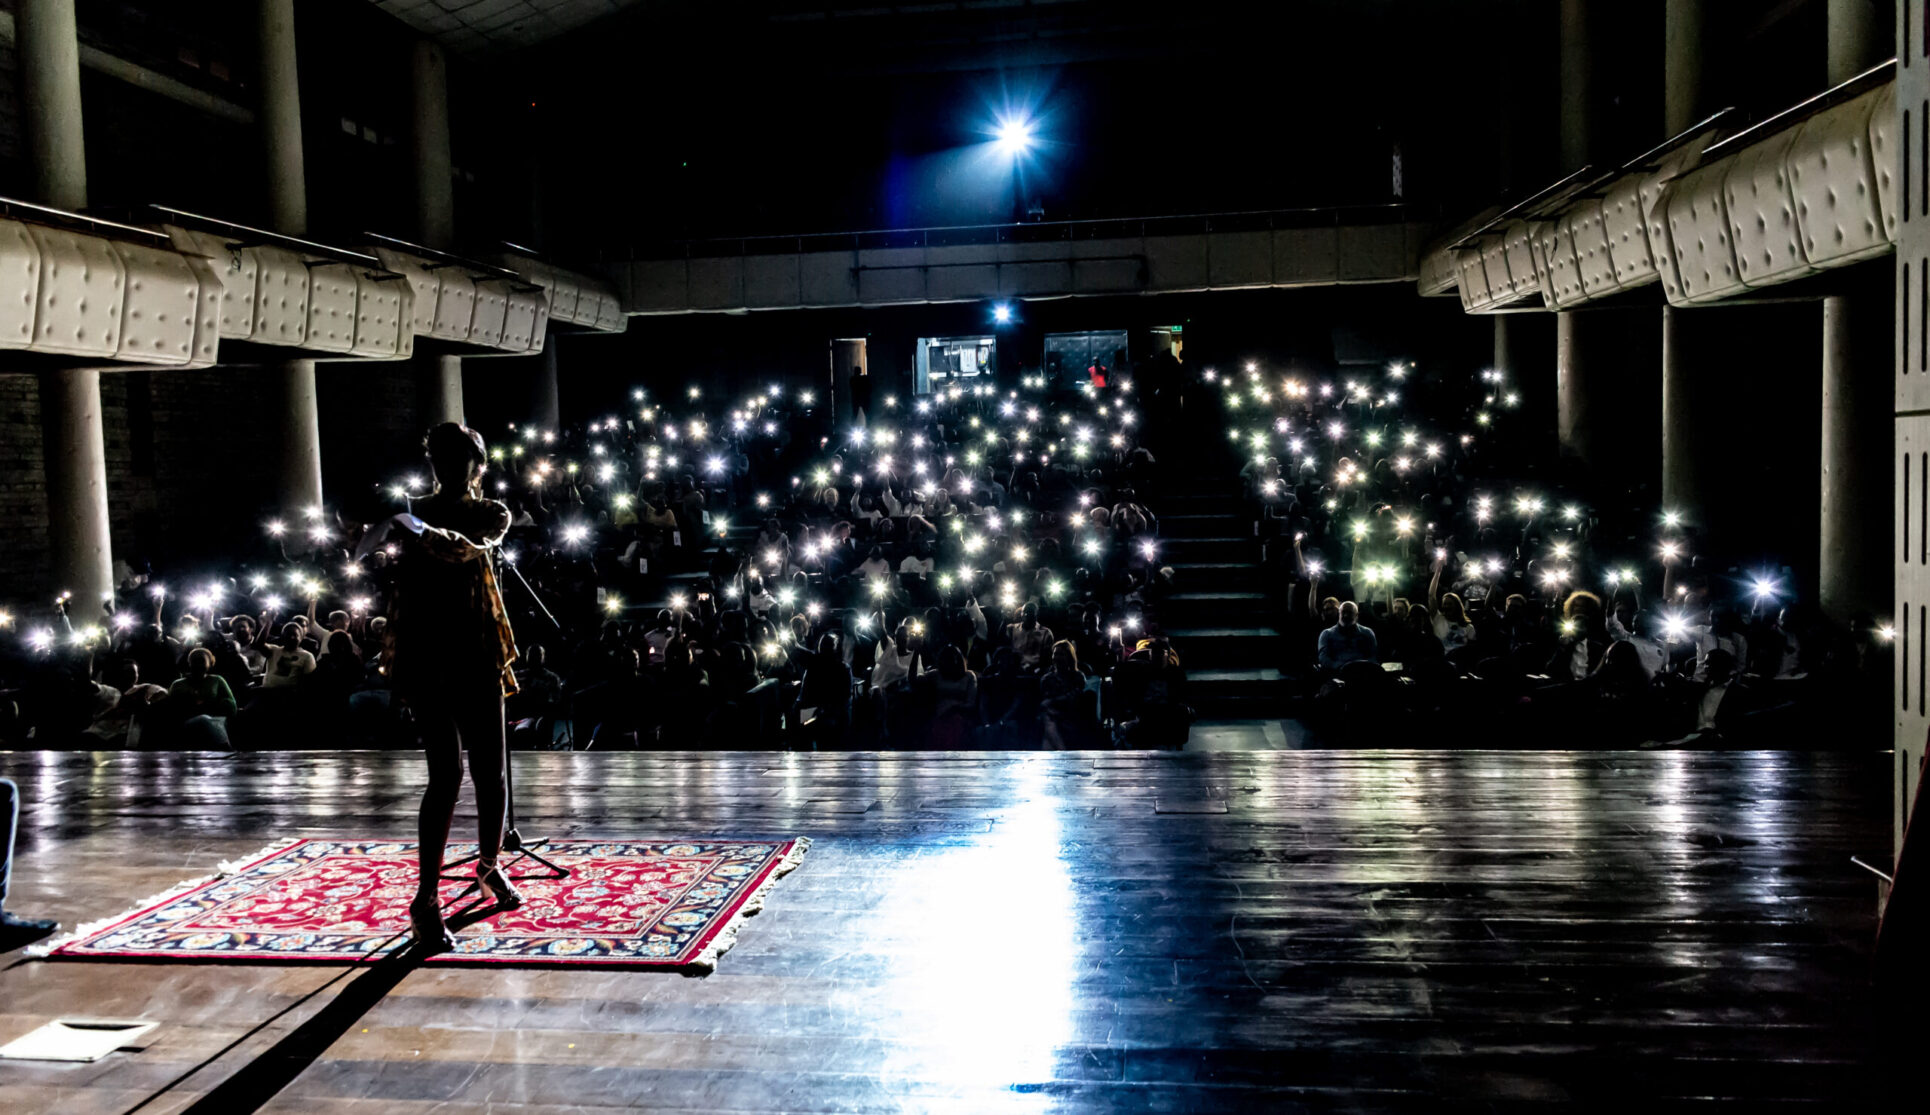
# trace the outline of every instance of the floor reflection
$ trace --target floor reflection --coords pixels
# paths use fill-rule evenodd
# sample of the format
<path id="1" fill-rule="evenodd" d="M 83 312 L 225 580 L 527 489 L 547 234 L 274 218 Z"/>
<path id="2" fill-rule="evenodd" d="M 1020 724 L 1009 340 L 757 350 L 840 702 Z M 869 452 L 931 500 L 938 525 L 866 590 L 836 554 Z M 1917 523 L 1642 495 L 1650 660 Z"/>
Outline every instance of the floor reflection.
<path id="1" fill-rule="evenodd" d="M 1012 802 L 986 836 L 973 843 L 904 864 L 903 871 L 933 874 L 935 878 L 892 888 L 893 897 L 876 909 L 876 932 L 888 939 L 892 968 L 881 999 L 839 1004 L 866 1016 L 886 1045 L 879 1073 L 888 1081 L 917 1080 L 955 1090 L 999 1089 L 1053 1080 L 1059 1050 L 1072 1038 L 1078 942 L 1074 889 L 1061 850 L 1060 798 L 1051 795 L 1042 766 L 1026 762 L 1006 774 Z"/>

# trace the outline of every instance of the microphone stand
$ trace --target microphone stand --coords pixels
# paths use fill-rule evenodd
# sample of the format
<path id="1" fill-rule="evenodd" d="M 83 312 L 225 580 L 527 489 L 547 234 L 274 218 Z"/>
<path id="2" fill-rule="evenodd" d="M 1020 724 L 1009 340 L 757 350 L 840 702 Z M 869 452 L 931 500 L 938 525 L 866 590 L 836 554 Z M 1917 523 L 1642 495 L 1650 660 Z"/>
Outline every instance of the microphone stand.
<path id="1" fill-rule="evenodd" d="M 515 818 L 513 764 L 510 760 L 509 748 L 505 747 L 504 771 L 505 783 L 506 825 L 501 850 L 514 854 L 511 864 L 524 859 L 532 860 L 547 870 L 543 878 L 561 880 L 573 873 L 538 852 L 550 843 L 547 837 L 526 841 L 520 833 Z M 492 567 L 497 570 L 507 567 L 523 587 L 536 608 L 558 633 L 562 633 L 562 627 L 514 563 L 501 560 L 500 547 L 491 547 Z M 444 863 L 444 871 L 478 860 L 480 851 L 475 854 Z M 476 889 L 476 884 L 471 880 L 470 890 Z M 506 875 L 509 865 L 504 865 Z"/>

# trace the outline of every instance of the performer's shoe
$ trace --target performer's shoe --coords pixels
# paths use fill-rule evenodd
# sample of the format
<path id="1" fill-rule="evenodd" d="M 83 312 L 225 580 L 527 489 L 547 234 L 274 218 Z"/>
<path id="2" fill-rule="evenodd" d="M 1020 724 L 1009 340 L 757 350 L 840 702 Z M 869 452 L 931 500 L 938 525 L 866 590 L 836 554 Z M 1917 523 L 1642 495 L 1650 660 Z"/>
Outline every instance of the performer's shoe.
<path id="1" fill-rule="evenodd" d="M 0 910 L 0 931 L 50 933 L 59 927 L 58 921 L 51 919 L 43 919 L 23 918 Z"/>
<path id="2" fill-rule="evenodd" d="M 479 861 L 477 868 L 477 882 L 485 896 L 494 898 L 498 907 L 505 910 L 514 910 L 524 904 L 524 896 L 509 881 L 497 864 Z"/>
<path id="3" fill-rule="evenodd" d="M 433 892 L 419 893 L 409 907 L 415 937 L 418 947 L 430 952 L 450 951 L 456 948 L 457 942 L 442 917 L 437 894 Z"/>

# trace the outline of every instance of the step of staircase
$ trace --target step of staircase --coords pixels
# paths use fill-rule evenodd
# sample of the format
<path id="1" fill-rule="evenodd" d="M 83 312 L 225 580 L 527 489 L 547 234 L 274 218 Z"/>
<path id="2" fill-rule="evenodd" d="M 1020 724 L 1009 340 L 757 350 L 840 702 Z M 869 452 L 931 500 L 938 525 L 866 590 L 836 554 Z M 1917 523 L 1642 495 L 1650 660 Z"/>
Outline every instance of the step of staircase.
<path id="1" fill-rule="evenodd" d="M 1233 513 L 1169 513 L 1159 516 L 1159 532 L 1162 540 L 1193 539 L 1251 536 L 1252 519 Z"/>
<path id="2" fill-rule="evenodd" d="M 1249 562 L 1169 562 L 1175 573 L 1177 583 L 1181 588 L 1220 591 L 1251 591 L 1259 589 L 1262 583 L 1261 568 Z"/>
<path id="3" fill-rule="evenodd" d="M 1167 598 L 1166 614 L 1183 618 L 1186 622 L 1202 624 L 1225 623 L 1230 625 L 1264 622 L 1269 618 L 1269 600 L 1266 594 L 1258 591 L 1194 591 L 1175 593 Z"/>
<path id="4" fill-rule="evenodd" d="M 1167 626 L 1166 631 L 1189 674 L 1198 669 L 1261 669 L 1279 661 L 1282 635 L 1268 624 L 1255 626 L 1189 627 Z M 1185 613 L 1174 610 L 1174 618 L 1185 621 Z"/>

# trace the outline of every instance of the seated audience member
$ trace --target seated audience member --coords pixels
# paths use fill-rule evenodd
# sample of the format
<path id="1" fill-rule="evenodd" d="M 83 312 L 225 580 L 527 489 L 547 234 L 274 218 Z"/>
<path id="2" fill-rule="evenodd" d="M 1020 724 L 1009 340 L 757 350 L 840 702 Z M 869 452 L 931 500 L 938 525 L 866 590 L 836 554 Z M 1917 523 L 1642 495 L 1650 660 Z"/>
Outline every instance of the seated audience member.
<path id="1" fill-rule="evenodd" d="M 170 689 L 166 703 L 171 718 L 176 721 L 179 741 L 189 748 L 230 747 L 225 722 L 236 713 L 236 703 L 226 681 L 213 672 L 214 656 L 207 648 L 197 648 L 187 658 L 187 671 Z"/>
<path id="2" fill-rule="evenodd" d="M 1372 631 L 1360 625 L 1358 605 L 1352 600 L 1339 604 L 1336 623 L 1322 632 L 1319 636 L 1317 654 L 1320 667 L 1330 675 L 1338 675 L 1349 666 L 1358 663 L 1377 664 L 1379 660 L 1376 636 Z"/>
<path id="3" fill-rule="evenodd" d="M 262 688 L 269 689 L 292 688 L 317 667 L 315 656 L 302 647 L 303 631 L 301 623 L 292 621 L 282 627 L 280 644 L 269 647 L 266 653 L 266 663 Z"/>

